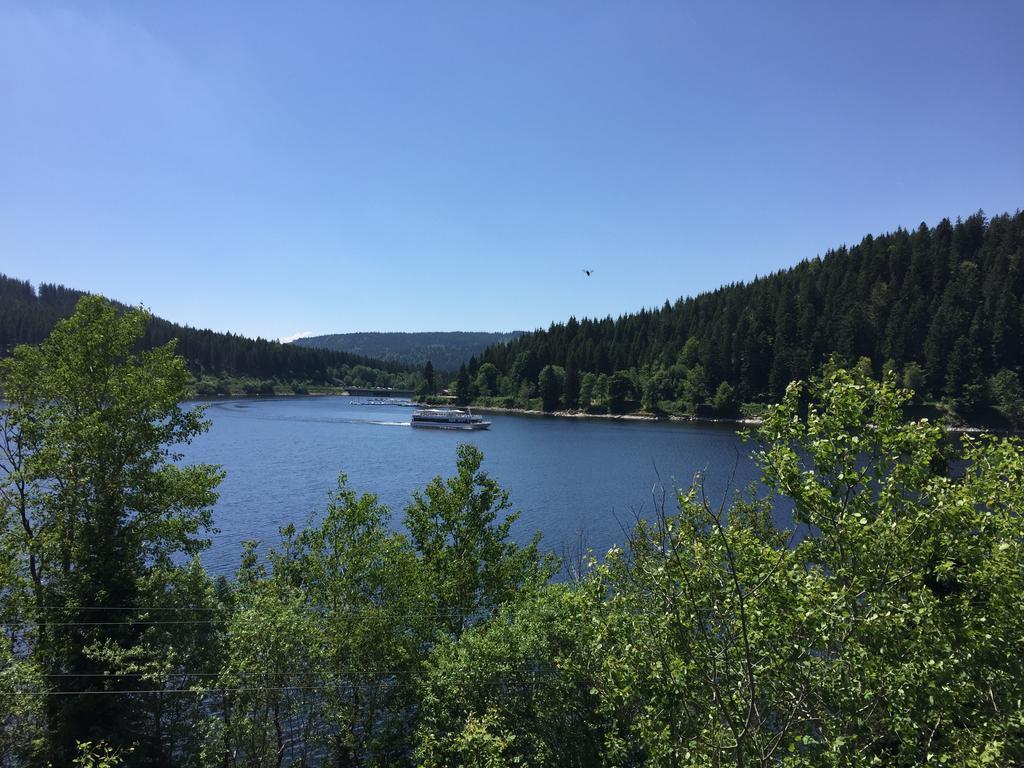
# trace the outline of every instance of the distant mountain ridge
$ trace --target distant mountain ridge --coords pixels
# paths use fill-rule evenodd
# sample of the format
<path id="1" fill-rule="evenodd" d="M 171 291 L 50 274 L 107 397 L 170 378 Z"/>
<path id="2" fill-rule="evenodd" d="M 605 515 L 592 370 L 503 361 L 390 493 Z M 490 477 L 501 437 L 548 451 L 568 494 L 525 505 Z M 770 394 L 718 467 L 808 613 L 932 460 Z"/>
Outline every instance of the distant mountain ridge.
<path id="1" fill-rule="evenodd" d="M 369 332 L 334 334 L 306 337 L 295 340 L 292 344 L 305 347 L 324 349 L 409 365 L 423 365 L 429 360 L 435 369 L 453 371 L 492 345 L 513 341 L 523 335 L 523 331 L 503 332 L 455 332 Z"/>

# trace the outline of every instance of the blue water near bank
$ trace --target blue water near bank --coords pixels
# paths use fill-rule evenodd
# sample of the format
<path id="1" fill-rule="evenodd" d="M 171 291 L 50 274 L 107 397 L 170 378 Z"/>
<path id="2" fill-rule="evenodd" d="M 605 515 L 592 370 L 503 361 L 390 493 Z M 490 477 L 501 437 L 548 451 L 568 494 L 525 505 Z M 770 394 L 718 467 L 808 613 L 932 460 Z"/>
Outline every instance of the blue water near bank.
<path id="1" fill-rule="evenodd" d="M 473 432 L 411 429 L 408 425 L 411 409 L 398 406 L 372 406 L 357 398 L 327 396 L 233 400 L 205 403 L 211 430 L 183 449 L 184 461 L 219 463 L 227 473 L 213 514 L 217 532 L 202 560 L 213 572 L 230 574 L 237 566 L 242 542 L 253 538 L 266 547 L 278 542 L 280 526 L 318 520 L 341 471 L 355 490 L 374 493 L 391 508 L 396 527 L 413 491 L 424 487 L 433 476 L 453 474 L 457 444 L 468 441 L 483 450 L 484 468 L 510 492 L 513 508 L 522 511 L 512 536 L 526 542 L 537 530 L 543 534 L 542 546 L 559 553 L 576 548 L 580 537 L 598 554 L 623 541 L 637 514 L 650 517 L 663 490 L 686 485 L 700 472 L 709 498 L 716 501 L 756 480 L 759 473 L 749 458 L 752 444 L 740 442 L 733 425 L 672 423 L 487 414 L 492 430 Z"/>

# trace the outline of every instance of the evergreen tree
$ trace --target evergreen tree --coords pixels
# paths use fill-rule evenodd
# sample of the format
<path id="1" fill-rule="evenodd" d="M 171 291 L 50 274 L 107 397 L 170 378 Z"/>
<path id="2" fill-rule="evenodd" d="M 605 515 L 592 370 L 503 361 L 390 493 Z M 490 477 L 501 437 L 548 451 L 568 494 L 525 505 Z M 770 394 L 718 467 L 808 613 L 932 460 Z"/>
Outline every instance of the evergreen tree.
<path id="1" fill-rule="evenodd" d="M 980 402 L 984 387 L 980 377 L 980 366 L 978 351 L 969 338 L 965 336 L 958 339 L 949 358 L 948 368 L 945 385 L 945 393 L 959 411 L 970 413 Z"/>
<path id="2" fill-rule="evenodd" d="M 471 380 L 466 366 L 464 363 L 459 370 L 455 386 L 455 395 L 457 404 L 464 405 L 469 403 L 472 395 L 471 390 Z"/>
<path id="3" fill-rule="evenodd" d="M 608 379 L 607 400 L 609 412 L 613 414 L 621 414 L 626 412 L 626 403 L 634 394 L 633 386 L 631 378 L 623 371 L 619 371 Z"/>
<path id="4" fill-rule="evenodd" d="M 422 373 L 425 383 L 427 394 L 434 394 L 436 390 L 435 371 L 432 363 L 429 359 L 425 365 Z"/>

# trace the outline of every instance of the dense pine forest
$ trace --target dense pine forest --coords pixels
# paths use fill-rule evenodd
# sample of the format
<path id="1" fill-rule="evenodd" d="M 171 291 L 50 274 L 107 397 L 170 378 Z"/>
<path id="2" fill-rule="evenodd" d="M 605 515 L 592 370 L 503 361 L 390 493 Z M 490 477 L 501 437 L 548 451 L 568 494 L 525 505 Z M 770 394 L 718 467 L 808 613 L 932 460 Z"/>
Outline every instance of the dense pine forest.
<path id="1" fill-rule="evenodd" d="M 461 398 L 511 406 L 542 405 L 547 411 L 562 408 L 622 412 L 639 409 L 654 413 L 736 413 L 742 403 L 778 401 L 790 381 L 816 373 L 829 358 L 879 374 L 892 370 L 922 397 L 964 417 L 992 407 L 1014 422 L 1024 416 L 1020 375 L 1024 356 L 1024 212 L 987 218 L 980 212 L 970 218 L 865 238 L 856 246 L 839 248 L 780 272 L 614 319 L 571 319 L 492 347 L 466 367 L 457 382 Z"/>
<path id="2" fill-rule="evenodd" d="M 99 297 L 86 297 L 40 346 L 20 346 L 0 366 L 0 596 L 0 766 L 277 768 L 335 766 L 530 766 L 838 768 L 1024 765 L 1024 611 L 1024 448 L 1016 438 L 948 438 L 935 422 L 905 419 L 906 392 L 891 374 L 879 383 L 860 370 L 834 370 L 814 382 L 790 385 L 753 436 L 764 487 L 726 501 L 704 497 L 699 480 L 669 496 L 599 559 L 582 552 L 560 564 L 537 537 L 521 546 L 508 535 L 516 513 L 475 446 L 458 446 L 451 477 L 437 477 L 409 499 L 400 521 L 372 495 L 355 493 L 342 474 L 322 513 L 308 528 L 283 527 L 278 544 L 246 546 L 233 579 L 213 578 L 201 565 L 222 470 L 217 465 L 177 463 L 174 450 L 209 428 L 201 409 L 179 407 L 191 374 L 170 346 L 137 352 L 149 318 L 135 309 L 119 314 Z M 791 530 L 779 528 L 771 511 L 778 502 L 792 510 Z"/>
<path id="3" fill-rule="evenodd" d="M 252 339 L 237 335 L 179 325 L 157 317 L 151 317 L 140 344 L 146 348 L 156 347 L 176 339 L 178 353 L 182 355 L 195 379 L 193 389 L 201 395 L 226 394 L 242 388 L 250 392 L 270 393 L 283 385 L 302 392 L 305 385 L 346 385 L 378 387 L 414 388 L 421 378 L 407 366 L 395 361 L 386 362 L 344 352 L 304 348 L 263 339 Z M 59 285 L 41 283 L 36 290 L 30 283 L 0 274 L 0 357 L 7 355 L 17 344 L 37 344 L 47 337 L 58 321 L 71 315 L 78 301 L 86 293 Z"/>
<path id="4" fill-rule="evenodd" d="M 393 361 L 411 366 L 421 367 L 429 361 L 438 370 L 455 371 L 472 357 L 480 355 L 487 347 L 510 341 L 520 336 L 522 332 L 497 333 L 456 331 L 452 332 L 377 332 L 333 334 L 300 338 L 291 343 L 301 346 L 326 349 L 361 355 L 379 360 Z"/>

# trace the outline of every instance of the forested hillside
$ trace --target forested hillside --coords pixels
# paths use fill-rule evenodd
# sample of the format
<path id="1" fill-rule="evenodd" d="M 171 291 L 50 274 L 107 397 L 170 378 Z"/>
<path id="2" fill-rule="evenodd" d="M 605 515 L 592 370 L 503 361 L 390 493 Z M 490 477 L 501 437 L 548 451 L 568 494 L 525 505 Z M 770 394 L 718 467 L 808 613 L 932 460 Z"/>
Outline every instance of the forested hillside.
<path id="1" fill-rule="evenodd" d="M 857 364 L 878 374 L 891 368 L 924 399 L 938 401 L 963 414 L 991 405 L 1018 419 L 1022 412 L 1021 382 L 1024 273 L 1024 213 L 986 218 L 981 212 L 966 219 L 864 238 L 858 245 L 836 249 L 774 274 L 615 319 L 572 319 L 490 348 L 461 375 L 463 397 L 499 395 L 518 404 L 542 397 L 545 407 L 682 412 L 709 410 L 733 413 L 741 402 L 779 400 L 789 382 L 816 372 L 833 354 L 844 364 Z"/>
<path id="2" fill-rule="evenodd" d="M 521 336 L 521 331 L 506 333 L 474 332 L 460 332 L 421 332 L 401 333 L 377 332 L 334 334 L 308 337 L 297 339 L 293 343 L 301 346 L 339 351 L 421 367 L 429 360 L 437 370 L 455 370 L 475 356 L 479 355 L 489 346 L 510 341 Z"/>
<path id="3" fill-rule="evenodd" d="M 409 389 L 418 383 L 419 375 L 397 361 L 385 362 L 347 353 L 297 347 L 263 339 L 252 339 L 237 335 L 179 325 L 154 316 L 147 325 L 142 343 L 146 349 L 177 339 L 177 352 L 183 355 L 202 392 L 211 394 L 219 388 L 226 389 L 225 377 L 259 380 L 265 389 L 277 382 L 320 384 L 342 383 L 363 386 L 391 386 Z M 41 284 L 36 290 L 30 283 L 0 274 L 0 357 L 7 356 L 17 344 L 37 344 L 47 337 L 59 320 L 71 316 L 78 301 L 86 293 L 59 285 Z"/>

